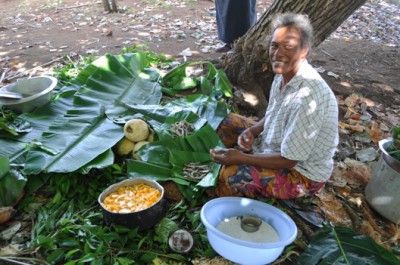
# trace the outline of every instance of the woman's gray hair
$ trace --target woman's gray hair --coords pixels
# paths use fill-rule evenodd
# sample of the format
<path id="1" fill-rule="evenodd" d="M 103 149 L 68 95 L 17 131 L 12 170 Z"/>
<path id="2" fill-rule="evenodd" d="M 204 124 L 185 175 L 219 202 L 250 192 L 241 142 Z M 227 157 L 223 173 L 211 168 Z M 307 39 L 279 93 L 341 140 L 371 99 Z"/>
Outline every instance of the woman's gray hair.
<path id="1" fill-rule="evenodd" d="M 301 48 L 311 48 L 313 44 L 313 28 L 309 19 L 307 15 L 302 14 L 288 13 L 282 13 L 276 15 L 273 19 L 271 23 L 271 30 L 272 28 L 271 34 L 278 28 L 283 27 L 296 27 L 300 31 L 301 35 Z"/>

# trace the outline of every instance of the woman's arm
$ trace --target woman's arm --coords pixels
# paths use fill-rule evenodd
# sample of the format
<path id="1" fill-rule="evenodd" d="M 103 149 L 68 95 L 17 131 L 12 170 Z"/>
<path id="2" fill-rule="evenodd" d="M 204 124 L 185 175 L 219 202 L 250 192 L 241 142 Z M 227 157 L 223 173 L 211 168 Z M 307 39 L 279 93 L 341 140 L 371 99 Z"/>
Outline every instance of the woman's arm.
<path id="1" fill-rule="evenodd" d="M 292 169 L 299 162 L 297 161 L 288 159 L 280 155 L 280 153 L 273 153 L 251 154 L 247 154 L 235 149 L 215 149 L 210 151 L 211 156 L 214 162 L 225 165 L 248 165 L 265 168 L 274 169 Z"/>
<path id="2" fill-rule="evenodd" d="M 238 143 L 239 147 L 246 151 L 250 151 L 252 148 L 253 143 L 255 138 L 262 132 L 264 127 L 265 117 L 264 117 L 254 125 L 253 126 L 246 129 L 239 135 L 237 143 Z"/>

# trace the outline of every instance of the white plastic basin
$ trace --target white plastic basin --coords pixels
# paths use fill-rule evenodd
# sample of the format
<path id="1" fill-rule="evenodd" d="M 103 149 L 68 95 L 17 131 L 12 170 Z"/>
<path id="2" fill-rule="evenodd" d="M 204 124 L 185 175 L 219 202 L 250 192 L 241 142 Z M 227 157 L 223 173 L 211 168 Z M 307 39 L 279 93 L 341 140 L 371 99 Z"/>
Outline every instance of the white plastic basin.
<path id="1" fill-rule="evenodd" d="M 216 252 L 223 257 L 231 261 L 239 264 L 258 265 L 262 265 L 270 263 L 276 260 L 281 254 L 285 246 L 290 244 L 297 238 L 297 228 L 293 220 L 287 214 L 275 207 L 266 203 L 247 198 L 237 197 L 224 197 L 211 200 L 204 205 L 201 210 L 201 220 L 206 228 L 208 239 L 211 245 Z M 243 215 L 256 215 L 273 227 L 279 236 L 279 242 L 261 243 L 246 241 L 233 237 L 222 232 L 216 228 L 224 219 Z"/>

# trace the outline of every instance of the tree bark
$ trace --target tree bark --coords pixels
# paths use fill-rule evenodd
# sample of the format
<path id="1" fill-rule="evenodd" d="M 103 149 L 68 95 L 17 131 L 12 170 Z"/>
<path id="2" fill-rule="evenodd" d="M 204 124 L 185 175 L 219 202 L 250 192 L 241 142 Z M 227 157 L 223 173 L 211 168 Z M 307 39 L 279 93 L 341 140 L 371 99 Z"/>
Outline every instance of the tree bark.
<path id="1" fill-rule="evenodd" d="M 116 1 L 118 0 L 102 0 L 103 7 L 105 12 L 117 12 L 118 10 L 117 6 L 117 2 Z M 111 1 L 111 6 L 110 4 Z"/>
<path id="2" fill-rule="evenodd" d="M 111 12 L 111 9 L 110 4 L 108 0 L 102 0 L 102 4 L 105 12 Z"/>
<path id="3" fill-rule="evenodd" d="M 268 101 L 270 87 L 273 79 L 273 74 L 270 67 L 268 56 L 269 41 L 271 36 L 270 27 L 271 22 L 275 14 L 284 12 L 303 13 L 308 15 L 314 28 L 314 46 L 317 46 L 333 33 L 352 13 L 366 2 L 366 0 L 321 0 L 317 1 L 313 0 L 275 0 L 269 8 L 249 31 L 235 42 L 234 47 L 234 53 L 227 58 L 225 62 L 225 70 L 232 83 L 238 88 L 234 93 L 240 97 L 238 107 L 246 110 L 246 114 L 253 115 L 260 117 L 264 116 Z M 253 99 L 253 102 L 245 99 L 247 98 Z"/>
<path id="4" fill-rule="evenodd" d="M 111 0 L 111 7 L 113 12 L 117 12 L 118 11 L 117 4 L 117 0 Z"/>

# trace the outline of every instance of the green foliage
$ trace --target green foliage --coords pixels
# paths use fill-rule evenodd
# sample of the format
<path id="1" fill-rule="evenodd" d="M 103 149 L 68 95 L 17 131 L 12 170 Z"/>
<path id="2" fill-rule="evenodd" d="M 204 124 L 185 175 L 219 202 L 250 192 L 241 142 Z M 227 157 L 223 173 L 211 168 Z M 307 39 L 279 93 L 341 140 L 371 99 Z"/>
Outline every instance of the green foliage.
<path id="1" fill-rule="evenodd" d="M 0 157 L 0 207 L 11 206 L 15 205 L 17 200 L 22 194 L 27 181 L 26 177 L 24 176 L 18 171 L 10 168 L 9 161 L 8 157 Z"/>
<path id="2" fill-rule="evenodd" d="M 396 127 L 392 129 L 392 144 L 387 147 L 387 151 L 391 156 L 400 161 L 400 127 Z"/>
<path id="3" fill-rule="evenodd" d="M 198 93 L 209 96 L 216 99 L 220 99 L 223 97 L 229 98 L 233 96 L 232 91 L 232 86 L 223 69 L 217 69 L 211 62 L 188 62 L 175 67 L 164 76 L 161 81 L 161 85 L 163 86 L 162 91 L 170 96 L 174 96 L 186 90 L 193 89 L 198 87 Z M 202 66 L 207 72 L 206 76 L 195 77 L 187 75 L 187 67 Z"/>
<path id="4" fill-rule="evenodd" d="M 0 107 L 0 136 L 5 137 L 6 137 L 10 134 L 14 136 L 16 136 L 20 133 L 25 133 L 31 131 L 31 127 L 29 123 L 22 119 L 18 119 L 18 117 L 16 114 L 9 110 L 5 109 L 1 106 Z"/>
<path id="5" fill-rule="evenodd" d="M 310 265 L 328 265 L 332 264 L 341 265 L 359 264 L 380 265 L 384 264 L 391 265 L 400 264 L 400 262 L 394 254 L 380 246 L 369 236 L 357 234 L 354 230 L 344 227 L 334 227 L 330 225 L 327 225 L 315 232 L 312 238 L 310 244 L 306 250 L 297 260 L 297 264 L 301 265 L 305 264 Z"/>
<path id="6" fill-rule="evenodd" d="M 46 257 L 46 262 L 53 264 L 83 264 L 100 260 L 105 264 L 150 264 L 152 260 L 158 257 L 181 261 L 187 261 L 188 257 L 171 252 L 167 243 L 169 234 L 178 228 L 183 228 L 193 232 L 196 242 L 196 247 L 193 251 L 197 256 L 204 252 L 211 253 L 207 239 L 203 236 L 205 232 L 201 224 L 198 212 L 191 211 L 183 201 L 171 206 L 166 216 L 152 229 L 142 232 L 122 226 L 104 226 L 101 209 L 97 202 L 98 197 L 102 190 L 111 184 L 124 179 L 124 174 L 117 165 L 101 171 L 96 171 L 84 176 L 77 174 L 54 174 L 48 179 L 46 194 L 53 194 L 50 201 L 40 208 L 32 233 L 32 238 L 30 248 L 36 250 L 38 257 Z"/>

